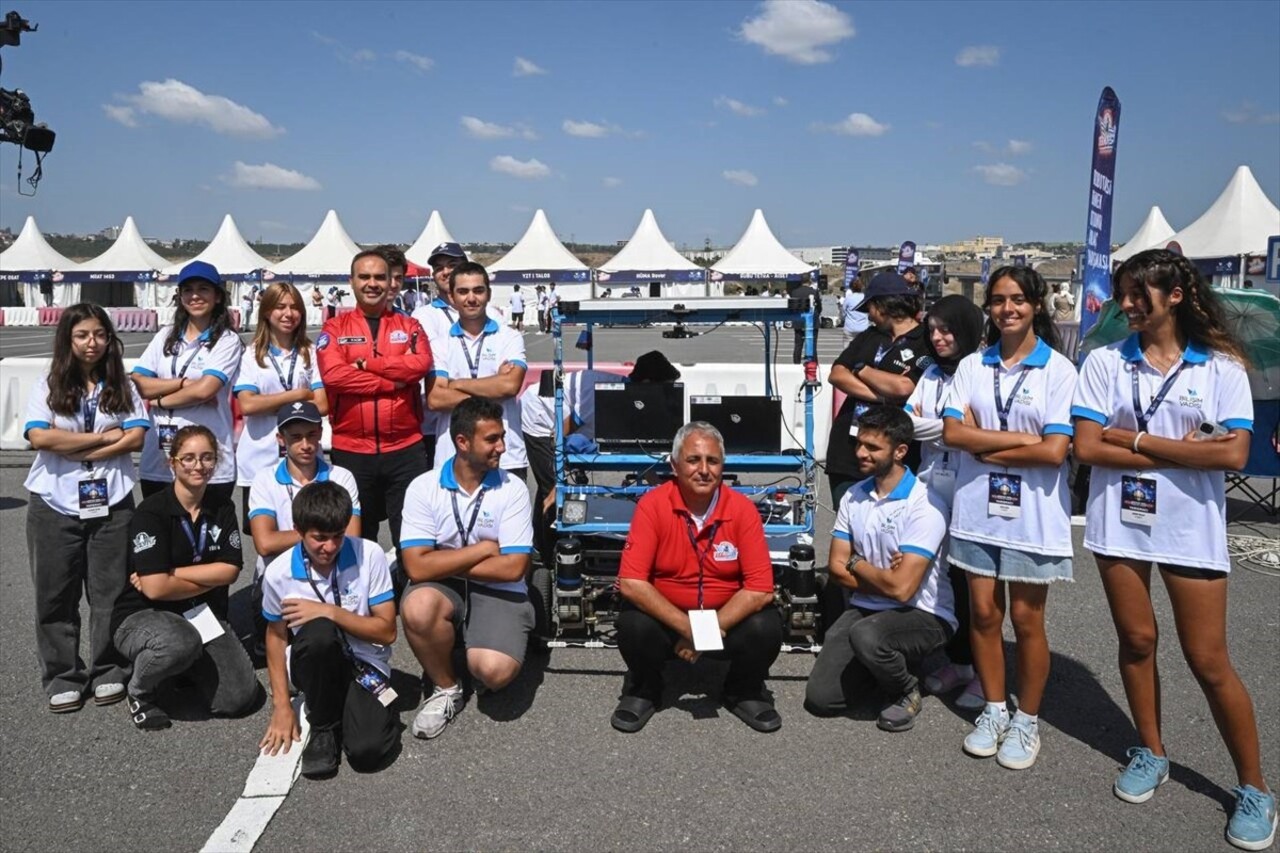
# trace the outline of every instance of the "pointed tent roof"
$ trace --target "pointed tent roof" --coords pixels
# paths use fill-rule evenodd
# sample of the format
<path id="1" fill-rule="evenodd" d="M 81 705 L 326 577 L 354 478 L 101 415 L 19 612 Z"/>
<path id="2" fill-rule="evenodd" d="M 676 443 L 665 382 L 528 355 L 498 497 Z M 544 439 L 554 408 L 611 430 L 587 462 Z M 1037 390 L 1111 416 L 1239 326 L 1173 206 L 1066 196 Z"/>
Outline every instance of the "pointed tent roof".
<path id="1" fill-rule="evenodd" d="M 52 248 L 41 233 L 33 216 L 28 216 L 19 236 L 9 248 L 0 254 L 0 271 L 9 272 L 45 270 L 53 270 L 66 271 L 74 268 L 78 265 Z"/>
<path id="2" fill-rule="evenodd" d="M 701 271 L 701 267 L 686 258 L 673 248 L 663 234 L 651 209 L 646 209 L 632 237 L 619 252 L 600 267 L 601 272 L 634 271 Z"/>
<path id="3" fill-rule="evenodd" d="M 127 216 L 120 234 L 112 246 L 100 255 L 79 265 L 77 270 L 81 272 L 95 271 L 110 272 L 143 271 L 161 270 L 172 263 L 147 246 L 140 233 L 132 216 Z"/>
<path id="4" fill-rule="evenodd" d="M 231 215 L 226 214 L 214 238 L 202 252 L 191 260 L 198 260 L 210 263 L 224 276 L 244 275 L 268 267 L 268 262 L 248 245 L 235 223 Z M 171 264 L 162 269 L 162 273 L 172 275 L 179 273 L 186 262 L 178 264 Z"/>
<path id="5" fill-rule="evenodd" d="M 526 271 L 589 273 L 589 268 L 564 247 L 551 227 L 543 209 L 538 209 L 526 231 L 510 252 L 487 267 L 491 274 L 507 273 L 511 281 L 517 282 L 523 280 L 514 274 Z M 574 276 L 585 281 L 584 277 Z"/>
<path id="6" fill-rule="evenodd" d="M 405 253 L 408 260 L 420 266 L 426 267 L 433 250 L 443 242 L 457 242 L 443 222 L 442 218 L 438 210 L 433 210 L 423 230 L 415 242 L 407 249 Z"/>
<path id="7" fill-rule="evenodd" d="M 792 275 L 810 274 L 812 267 L 790 253 L 776 238 L 769 227 L 761 209 L 756 209 L 747 228 L 735 246 L 718 262 L 712 266 L 712 271 L 726 277 L 779 277 Z"/>
<path id="8" fill-rule="evenodd" d="M 1180 244 L 1184 255 L 1189 258 L 1212 258 L 1265 253 L 1269 236 L 1280 234 L 1280 210 L 1267 198 L 1248 167 L 1241 164 L 1237 169 L 1230 182 L 1210 208 L 1195 221 L 1171 237 Z"/>
<path id="9" fill-rule="evenodd" d="M 1166 220 L 1159 206 L 1152 206 L 1146 218 L 1132 237 L 1122 247 L 1111 254 L 1112 263 L 1123 261 L 1140 252 L 1155 248 L 1164 248 L 1174 235 L 1175 231 Z"/>
<path id="10" fill-rule="evenodd" d="M 352 240 L 343 226 L 335 210 L 330 209 L 310 242 L 295 254 L 269 267 L 270 271 L 278 274 L 319 275 L 348 275 L 353 257 L 361 251 L 358 245 Z"/>

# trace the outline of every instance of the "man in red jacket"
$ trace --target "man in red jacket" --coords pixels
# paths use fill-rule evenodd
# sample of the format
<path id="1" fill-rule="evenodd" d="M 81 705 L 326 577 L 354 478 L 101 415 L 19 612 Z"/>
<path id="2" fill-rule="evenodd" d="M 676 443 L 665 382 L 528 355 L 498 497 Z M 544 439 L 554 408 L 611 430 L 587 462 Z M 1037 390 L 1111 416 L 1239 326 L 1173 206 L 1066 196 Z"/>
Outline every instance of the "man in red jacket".
<path id="1" fill-rule="evenodd" d="M 329 402 L 332 433 L 332 463 L 351 471 L 357 483 L 362 510 L 362 537 L 376 542 L 381 519 L 389 520 L 393 542 L 398 544 L 405 491 L 414 478 L 429 469 L 420 427 L 424 407 L 419 384 L 433 365 L 428 337 L 417 320 L 390 310 L 390 272 L 385 257 L 375 249 L 357 254 L 351 264 L 350 286 L 357 303 L 357 310 L 328 319 L 316 343 L 318 364 Z"/>

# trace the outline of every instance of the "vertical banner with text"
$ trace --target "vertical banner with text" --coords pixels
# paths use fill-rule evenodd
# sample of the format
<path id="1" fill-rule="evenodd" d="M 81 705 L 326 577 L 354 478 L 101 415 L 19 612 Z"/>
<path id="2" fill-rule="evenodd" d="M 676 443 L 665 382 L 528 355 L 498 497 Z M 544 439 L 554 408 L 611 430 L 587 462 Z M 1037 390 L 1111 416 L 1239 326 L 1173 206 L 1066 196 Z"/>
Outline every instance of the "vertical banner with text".
<path id="1" fill-rule="evenodd" d="M 843 286 L 845 290 L 850 289 L 853 281 L 857 276 L 859 271 L 860 255 L 857 249 L 853 247 L 849 247 L 845 263 L 844 274 L 844 281 Z"/>
<path id="2" fill-rule="evenodd" d="M 899 255 L 899 259 L 897 265 L 897 271 L 900 276 L 908 267 L 914 266 L 916 249 L 916 244 L 911 241 L 904 241 L 901 245 Z"/>
<path id="3" fill-rule="evenodd" d="M 1095 118 L 1092 146 L 1093 150 L 1089 186 L 1088 224 L 1086 233 L 1083 290 L 1084 301 L 1081 313 L 1080 336 L 1084 335 L 1096 321 L 1103 303 L 1111 294 L 1111 234 L 1113 191 L 1121 105 L 1113 88 L 1105 87 L 1101 94 Z"/>

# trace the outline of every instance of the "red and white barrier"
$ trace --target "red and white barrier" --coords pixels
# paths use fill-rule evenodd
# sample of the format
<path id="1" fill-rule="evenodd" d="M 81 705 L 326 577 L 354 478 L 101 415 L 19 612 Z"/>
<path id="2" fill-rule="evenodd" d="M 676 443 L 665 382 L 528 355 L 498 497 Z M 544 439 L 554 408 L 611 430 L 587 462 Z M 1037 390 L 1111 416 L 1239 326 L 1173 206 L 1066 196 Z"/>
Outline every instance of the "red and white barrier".
<path id="1" fill-rule="evenodd" d="M 118 332 L 155 332 L 159 328 L 155 309 L 145 308 L 114 308 L 107 308 L 110 317 Z"/>
<path id="2" fill-rule="evenodd" d="M 61 318 L 64 308 L 60 306 L 42 306 L 37 308 L 38 325 L 43 326 L 56 326 Z"/>
<path id="3" fill-rule="evenodd" d="M 39 326 L 39 316 L 37 308 L 17 307 L 9 307 L 5 309 L 6 315 L 6 322 L 8 326 L 31 327 Z"/>
<path id="4" fill-rule="evenodd" d="M 0 327 L 5 326 L 5 309 L 0 308 Z"/>

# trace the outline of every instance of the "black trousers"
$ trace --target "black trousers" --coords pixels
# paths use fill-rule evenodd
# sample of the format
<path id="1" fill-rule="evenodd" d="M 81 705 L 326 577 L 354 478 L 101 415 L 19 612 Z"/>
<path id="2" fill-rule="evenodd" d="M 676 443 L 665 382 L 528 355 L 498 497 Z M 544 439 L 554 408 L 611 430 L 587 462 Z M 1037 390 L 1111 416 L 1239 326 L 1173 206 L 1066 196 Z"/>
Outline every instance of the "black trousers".
<path id="1" fill-rule="evenodd" d="M 803 361 L 805 332 L 804 328 L 794 329 L 793 364 L 801 364 Z M 819 328 L 815 325 L 814 332 L 814 351 L 816 358 Z"/>
<path id="2" fill-rule="evenodd" d="M 555 482 L 554 438 L 535 436 L 523 433 L 529 465 L 537 485 L 533 507 L 534 517 L 534 544 L 545 566 L 552 566 L 554 541 L 551 523 L 554 518 L 554 511 L 543 513 L 541 508 L 546 497 L 554 491 Z"/>
<path id="3" fill-rule="evenodd" d="M 346 655 L 340 631 L 333 621 L 321 618 L 306 623 L 292 639 L 291 675 L 293 683 L 304 696 L 309 724 L 316 729 L 341 728 L 341 744 L 351 766 L 358 770 L 372 770 L 391 752 L 397 741 L 397 720 L 395 714 L 355 681 L 353 669 Z"/>
<path id="4" fill-rule="evenodd" d="M 724 640 L 724 650 L 704 653 L 707 657 L 731 661 L 723 692 L 726 696 L 754 698 L 761 694 L 770 668 L 780 652 L 783 636 L 781 613 L 771 604 L 748 617 L 730 630 Z M 629 605 L 625 605 L 618 618 L 617 636 L 618 646 L 629 672 L 629 685 L 625 691 L 627 695 L 639 696 L 659 704 L 663 691 L 662 666 L 675 656 L 674 647 L 680 636 L 653 617 Z"/>
<path id="5" fill-rule="evenodd" d="M 429 460 L 425 453 L 423 443 L 419 441 L 403 449 L 386 453 L 359 453 L 334 449 L 330 453 L 332 463 L 350 471 L 356 482 L 361 504 L 361 537 L 377 542 L 380 523 L 384 518 L 389 522 L 393 544 L 398 558 L 402 513 L 406 489 L 412 480 L 429 469 Z"/>

